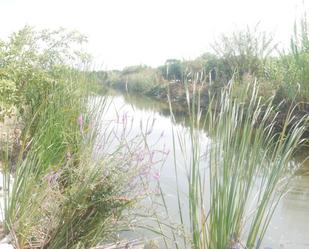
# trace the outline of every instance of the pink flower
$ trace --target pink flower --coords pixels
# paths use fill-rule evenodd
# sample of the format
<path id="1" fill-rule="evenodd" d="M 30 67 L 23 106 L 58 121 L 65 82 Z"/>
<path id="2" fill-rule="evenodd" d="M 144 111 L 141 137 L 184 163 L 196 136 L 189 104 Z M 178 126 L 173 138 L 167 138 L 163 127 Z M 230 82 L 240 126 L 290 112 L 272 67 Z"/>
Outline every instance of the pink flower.
<path id="1" fill-rule="evenodd" d="M 51 172 L 46 176 L 45 177 L 46 181 L 47 180 L 49 186 L 51 187 L 56 184 L 56 183 L 60 176 L 61 175 L 60 172 L 57 172 L 53 171 Z"/>
<path id="2" fill-rule="evenodd" d="M 157 181 L 161 180 L 160 179 L 160 172 L 157 172 L 153 174 L 153 178 Z"/>

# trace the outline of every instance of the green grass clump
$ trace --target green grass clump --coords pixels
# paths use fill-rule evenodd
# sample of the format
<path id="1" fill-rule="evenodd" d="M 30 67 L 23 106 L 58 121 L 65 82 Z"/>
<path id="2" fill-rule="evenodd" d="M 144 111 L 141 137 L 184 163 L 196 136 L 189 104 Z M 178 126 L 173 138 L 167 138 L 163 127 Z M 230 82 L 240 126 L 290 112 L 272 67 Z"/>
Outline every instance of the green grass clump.
<path id="1" fill-rule="evenodd" d="M 303 141 L 302 136 L 305 130 L 305 123 L 309 121 L 305 119 L 295 121 L 291 109 L 283 124 L 282 130 L 278 133 L 276 129 L 276 116 L 280 114 L 272 107 L 271 99 L 265 104 L 258 95 L 258 85 L 250 85 L 236 98 L 231 96 L 233 87 L 232 83 L 222 93 L 220 98 L 212 101 L 206 115 L 206 120 L 202 119 L 202 111 L 197 103 L 200 99 L 198 91 L 194 92 L 189 104 L 190 120 L 190 148 L 182 148 L 182 151 L 190 151 L 190 156 L 187 162 L 188 196 L 189 211 L 183 210 L 181 204 L 184 200 L 182 194 L 178 192 L 179 209 L 182 223 L 188 215 L 190 226 L 190 239 L 184 238 L 184 245 L 188 248 L 215 249 L 238 248 L 260 248 L 269 223 L 280 199 L 287 190 L 289 182 L 296 168 L 291 162 L 292 156 Z M 201 137 L 199 131 L 204 126 L 212 140 L 206 148 L 201 146 Z M 177 177 L 179 169 L 175 168 Z M 180 140 L 183 135 L 179 134 Z M 181 224 L 186 227 L 185 223 Z"/>
<path id="2" fill-rule="evenodd" d="M 102 126 L 105 100 L 95 101 L 87 96 L 82 87 L 75 81 L 64 84 L 57 84 L 49 93 L 48 97 L 39 108 L 26 128 L 23 146 L 17 165 L 13 184 L 7 181 L 7 186 L 12 185 L 12 189 L 7 192 L 6 214 L 5 221 L 7 232 L 11 234 L 16 248 L 89 248 L 105 241 L 113 241 L 113 236 L 123 229 L 127 229 L 126 223 L 122 219 L 123 210 L 131 207 L 145 187 L 143 178 L 148 176 L 143 174 L 151 164 L 150 159 L 140 160 L 137 156 L 142 149 L 145 153 L 145 137 L 141 135 L 130 139 L 125 136 L 115 137 L 113 129 Z M 103 145 L 108 151 L 100 150 Z M 9 171 L 5 174 L 8 180 Z"/>

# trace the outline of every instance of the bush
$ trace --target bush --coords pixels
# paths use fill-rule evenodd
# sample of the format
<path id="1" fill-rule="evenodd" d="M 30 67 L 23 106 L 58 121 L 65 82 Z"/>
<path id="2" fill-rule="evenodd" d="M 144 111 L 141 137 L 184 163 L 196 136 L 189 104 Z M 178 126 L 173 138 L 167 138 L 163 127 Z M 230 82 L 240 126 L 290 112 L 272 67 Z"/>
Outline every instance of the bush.
<path id="1" fill-rule="evenodd" d="M 75 63 L 75 65 L 85 61 L 86 55 L 78 52 L 74 48 L 77 44 L 81 44 L 86 41 L 86 38 L 77 32 L 68 32 L 63 29 L 52 31 L 45 30 L 37 31 L 28 26 L 10 36 L 7 42 L 0 42 L 0 65 L 1 69 L 0 73 L 1 91 L 4 93 L 5 99 L 2 98 L 0 104 L 8 106 L 14 105 L 21 109 L 28 105 L 33 114 L 37 106 L 41 103 L 43 98 L 48 94 L 49 90 L 56 81 L 60 79 L 62 74 L 58 72 L 64 64 L 69 65 Z"/>
<path id="2" fill-rule="evenodd" d="M 103 81 L 106 85 L 122 90 L 131 92 L 139 94 L 146 94 L 152 91 L 158 85 L 164 83 L 162 76 L 157 72 L 157 70 L 149 67 L 141 66 L 133 66 L 127 68 L 122 71 L 112 71 L 108 72 L 107 77 Z"/>
<path id="3" fill-rule="evenodd" d="M 291 46 L 290 53 L 287 55 L 283 54 L 281 57 L 283 81 L 283 85 L 281 91 L 284 97 L 286 97 L 290 100 L 294 100 L 296 96 L 298 101 L 309 101 L 309 66 L 308 68 L 309 60 L 309 43 L 308 22 L 305 14 L 301 19 L 299 24 L 295 23 L 294 30 L 294 34 L 291 40 Z"/>
<path id="4" fill-rule="evenodd" d="M 276 47 L 273 40 L 273 36 L 264 32 L 260 32 L 257 24 L 254 29 L 250 29 L 249 27 L 245 30 L 234 32 L 229 36 L 227 35 L 222 35 L 221 38 L 212 45 L 213 48 L 219 57 L 223 59 L 225 65 L 224 68 L 224 73 L 230 80 L 234 75 L 241 79 L 246 74 L 252 75 L 258 77 L 264 77 L 264 67 L 266 60 Z"/>

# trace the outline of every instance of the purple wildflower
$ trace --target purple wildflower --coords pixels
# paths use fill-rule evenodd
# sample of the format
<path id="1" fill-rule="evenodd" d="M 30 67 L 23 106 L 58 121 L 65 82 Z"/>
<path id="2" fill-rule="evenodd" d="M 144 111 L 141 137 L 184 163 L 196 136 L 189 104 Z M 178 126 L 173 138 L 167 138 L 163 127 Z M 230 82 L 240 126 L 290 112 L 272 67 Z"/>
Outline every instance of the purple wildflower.
<path id="1" fill-rule="evenodd" d="M 153 178 L 157 181 L 161 180 L 160 179 L 160 175 L 161 177 L 159 170 L 157 173 L 156 171 L 153 175 Z"/>
<path id="2" fill-rule="evenodd" d="M 61 172 L 57 172 L 53 171 L 49 173 L 45 178 L 49 186 L 51 187 L 55 185 L 61 174 L 59 173 Z"/>

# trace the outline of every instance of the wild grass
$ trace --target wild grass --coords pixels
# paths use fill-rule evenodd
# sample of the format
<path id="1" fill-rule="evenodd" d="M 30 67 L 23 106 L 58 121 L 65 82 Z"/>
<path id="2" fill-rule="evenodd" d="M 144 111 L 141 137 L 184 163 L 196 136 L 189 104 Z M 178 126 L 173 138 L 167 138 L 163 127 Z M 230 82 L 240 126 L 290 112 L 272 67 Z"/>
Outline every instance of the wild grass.
<path id="1" fill-rule="evenodd" d="M 106 241 L 111 242 L 120 231 L 128 228 L 130 224 L 129 207 L 145 194 L 151 165 L 154 156 L 147 144 L 147 129 L 132 137 L 128 133 L 130 123 L 126 122 L 117 130 L 113 130 L 117 125 L 117 120 L 113 120 L 108 126 L 104 117 L 107 103 L 103 97 L 96 100 L 93 91 L 97 90 L 97 78 L 89 71 L 87 55 L 74 49 L 87 39 L 77 32 L 67 32 L 62 29 L 54 31 L 43 30 L 37 31 L 27 26 L 20 31 L 13 34 L 7 42 L 0 42 L 0 63 L 3 67 L 0 71 L 0 91 L 3 95 L 0 100 L 1 118 L 11 114 L 8 109 L 15 108 L 23 123 L 20 140 L 21 147 L 15 152 L 17 156 L 12 164 L 8 149 L 1 152 L 2 170 L 4 182 L 4 218 L 5 236 L 10 239 L 15 248 L 55 248 L 90 248 Z M 127 217 L 123 216 L 126 209 Z"/>
<path id="2" fill-rule="evenodd" d="M 6 217 L 6 224 L 10 232 L 14 234 L 15 242 L 18 248 L 23 248 L 26 244 L 31 247 L 31 241 L 29 241 L 44 215 L 42 205 L 46 202 L 45 198 L 51 194 L 48 189 L 46 176 L 55 172 L 59 172 L 68 159 L 71 155 L 76 155 L 79 149 L 82 138 L 77 120 L 78 116 L 83 114 L 83 107 L 80 93 L 78 93 L 78 88 L 71 83 L 67 85 L 61 84 L 54 85 L 49 93 L 35 112 L 25 128 L 23 139 L 23 145 L 19 155 L 19 158 L 14 176 L 14 181 L 12 190 L 8 192 L 8 199 Z M 6 174 L 11 173 L 7 170 Z M 35 240 L 41 240 L 37 238 Z"/>
<path id="3" fill-rule="evenodd" d="M 103 125 L 106 105 L 104 98 L 96 102 L 87 90 L 87 82 L 79 75 L 71 75 L 74 71 L 66 71 L 67 75 L 62 75 L 65 82 L 57 82 L 50 90 L 27 123 L 22 139 L 23 143 L 17 163 L 13 182 L 9 182 L 11 170 L 7 167 L 3 169 L 6 187 L 13 186 L 6 193 L 5 218 L 4 222 L 7 234 L 12 238 L 12 242 L 16 248 L 89 248 L 105 241 L 113 241 L 114 236 L 122 230 L 128 229 L 130 218 L 123 219 L 123 211 L 131 206 L 137 199 L 141 198 L 146 188 L 149 168 L 153 163 L 146 142 L 147 135 L 142 133 L 130 138 L 126 131 L 130 128 L 123 126 L 123 134 L 117 134 L 110 123 L 108 127 Z"/>
<path id="4" fill-rule="evenodd" d="M 188 105 L 191 123 L 189 127 L 190 147 L 180 149 L 184 151 L 189 150 L 190 157 L 186 163 L 187 171 L 188 197 L 186 198 L 178 191 L 178 197 L 180 220 L 183 226 L 188 228 L 184 221 L 185 217 L 189 217 L 189 229 L 190 239 L 183 238 L 183 243 L 186 248 L 211 249 L 254 248 L 260 248 L 268 226 L 279 200 L 287 190 L 290 181 L 297 166 L 292 164 L 290 160 L 297 149 L 303 141 L 302 136 L 305 130 L 305 123 L 309 119 L 295 120 L 290 109 L 279 134 L 275 128 L 277 112 L 272 106 L 272 98 L 265 104 L 258 96 L 258 84 L 249 85 L 237 98 L 233 97 L 233 86 L 231 82 L 228 87 L 222 91 L 221 97 L 212 100 L 206 114 L 206 119 L 203 119 L 202 111 L 199 107 L 200 93 L 196 90 L 191 97 L 187 89 Z M 204 125 L 212 141 L 206 147 L 201 147 L 202 142 L 199 131 Z M 178 179 L 180 165 L 175 165 L 175 174 Z M 189 206 L 188 210 L 182 208 L 182 203 L 187 200 Z M 174 139 L 182 140 L 184 135 L 176 133 Z M 181 146 L 185 147 L 184 143 L 180 142 Z"/>

